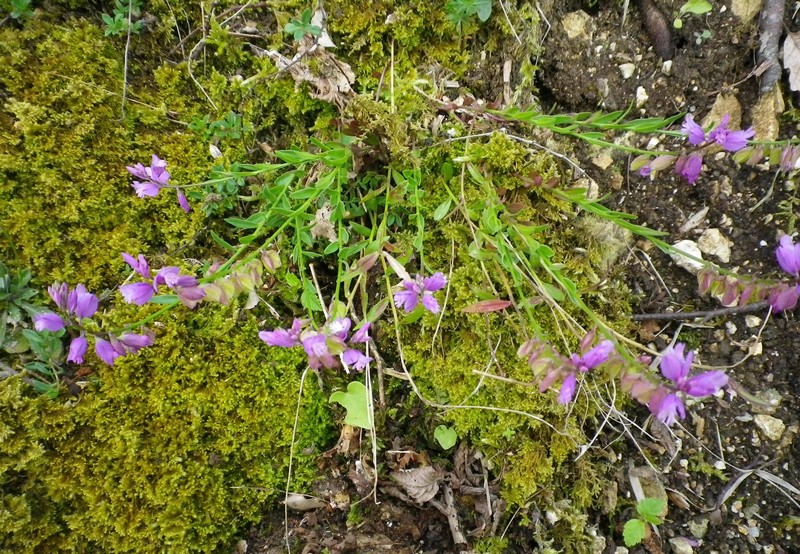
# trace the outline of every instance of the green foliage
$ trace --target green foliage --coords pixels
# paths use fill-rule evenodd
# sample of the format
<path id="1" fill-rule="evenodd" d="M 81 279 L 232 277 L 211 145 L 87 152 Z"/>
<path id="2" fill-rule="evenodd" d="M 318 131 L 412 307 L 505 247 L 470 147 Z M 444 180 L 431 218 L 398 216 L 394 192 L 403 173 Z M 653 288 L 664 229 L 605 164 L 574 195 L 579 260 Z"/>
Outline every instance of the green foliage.
<path id="1" fill-rule="evenodd" d="M 310 9 L 305 9 L 302 14 L 300 20 L 292 19 L 285 25 L 284 30 L 285 33 L 293 35 L 294 40 L 299 41 L 306 35 L 310 35 L 315 37 L 320 36 L 322 29 L 318 26 L 312 24 L 311 22 L 313 15 Z"/>
<path id="2" fill-rule="evenodd" d="M 35 315 L 43 309 L 29 302 L 38 294 L 36 290 L 28 286 L 33 275 L 29 270 L 11 271 L 0 261 L 0 349 L 8 353 L 17 353 L 26 351 L 28 347 L 21 335 L 21 330 L 27 326 L 27 322 Z"/>
<path id="3" fill-rule="evenodd" d="M 235 139 L 241 139 L 244 134 L 253 132 L 252 124 L 247 123 L 243 123 L 241 115 L 231 111 L 222 119 L 211 121 L 209 113 L 202 117 L 195 117 L 188 128 L 198 134 L 204 142 L 211 140 L 218 140 L 230 138 Z"/>
<path id="4" fill-rule="evenodd" d="M 259 328 L 253 316 L 209 305 L 192 312 L 175 310 L 159 329 L 156 344 L 137 355 L 118 359 L 114 367 L 94 365 L 96 381 L 71 408 L 25 395 L 18 379 L 0 381 L 0 482 L 5 500 L 0 506 L 0 541 L 3 551 L 29 551 L 36 547 L 53 552 L 202 552 L 227 551 L 238 532 L 260 519 L 265 503 L 275 498 L 284 487 L 303 355 L 291 349 L 269 349 L 256 337 Z M 315 473 L 306 453 L 322 451 L 331 439 L 332 426 L 321 392 L 309 382 L 302 402 L 292 486 L 301 489 Z M 130 307 L 111 315 L 113 323 L 133 319 L 138 308 Z"/>
<path id="5" fill-rule="evenodd" d="M 133 21 L 134 18 L 138 18 L 141 14 L 141 5 L 140 0 L 116 0 L 113 16 L 106 14 L 101 14 L 105 29 L 105 36 L 116 36 L 130 31 L 136 34 L 140 33 L 143 26 L 143 21 Z"/>
<path id="6" fill-rule="evenodd" d="M 346 424 L 367 429 L 372 429 L 372 418 L 370 412 L 367 390 L 363 384 L 357 381 L 351 381 L 347 387 L 347 392 L 338 391 L 331 394 L 330 398 L 330 402 L 336 402 L 343 406 L 347 412 L 344 421 Z"/>
<path id="7" fill-rule="evenodd" d="M 23 19 L 32 17 L 34 14 L 31 8 L 32 0 L 3 0 L 0 4 L 0 11 L 4 11 L 9 12 L 10 17 L 14 19 Z"/>
<path id="8" fill-rule="evenodd" d="M 448 450 L 453 447 L 457 442 L 458 436 L 456 431 L 450 427 L 443 425 L 436 426 L 434 433 L 434 437 L 443 450 Z"/>
<path id="9" fill-rule="evenodd" d="M 623 538 L 626 546 L 631 547 L 637 545 L 650 534 L 648 524 L 659 525 L 663 522 L 663 515 L 666 510 L 666 503 L 664 499 L 656 498 L 644 498 L 638 502 L 636 507 L 639 518 L 633 518 L 626 522 L 623 529 Z"/>
<path id="10" fill-rule="evenodd" d="M 492 0 L 448 0 L 445 8 L 447 13 L 447 17 L 452 23 L 460 28 L 462 24 L 466 23 L 473 15 L 477 15 L 481 22 L 486 22 L 492 14 Z"/>

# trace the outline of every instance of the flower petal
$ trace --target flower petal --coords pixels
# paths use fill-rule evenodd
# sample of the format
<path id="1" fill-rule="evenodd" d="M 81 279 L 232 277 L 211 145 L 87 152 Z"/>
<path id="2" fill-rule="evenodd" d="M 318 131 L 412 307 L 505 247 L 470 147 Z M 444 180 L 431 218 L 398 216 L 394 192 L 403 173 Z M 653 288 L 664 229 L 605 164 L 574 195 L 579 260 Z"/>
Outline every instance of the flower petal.
<path id="1" fill-rule="evenodd" d="M 34 323 L 34 327 L 36 331 L 42 331 L 46 330 L 52 332 L 57 332 L 65 328 L 65 323 L 61 317 L 61 316 L 53 312 L 45 312 L 40 314 L 36 314 L 33 319 Z"/>
<path id="2" fill-rule="evenodd" d="M 607 361 L 614 349 L 614 344 L 609 340 L 604 340 L 590 350 L 580 358 L 581 363 L 579 369 L 584 372 L 595 368 L 599 365 Z"/>
<path id="3" fill-rule="evenodd" d="M 343 360 L 346 365 L 354 367 L 357 370 L 364 370 L 367 366 L 368 363 L 372 361 L 372 358 L 365 355 L 357 349 L 348 349 L 343 354 Z"/>
<path id="4" fill-rule="evenodd" d="M 125 284 L 120 286 L 120 292 L 127 303 L 133 303 L 140 306 L 146 304 L 152 298 L 155 293 L 153 286 L 150 283 L 144 282 Z"/>
<path id="5" fill-rule="evenodd" d="M 68 355 L 66 359 L 69 362 L 77 364 L 83 364 L 83 358 L 88 348 L 88 342 L 84 335 L 81 335 L 73 339 L 70 345 Z"/>
<path id="6" fill-rule="evenodd" d="M 185 194 L 181 189 L 176 189 L 178 201 L 180 206 L 184 212 L 188 213 L 191 211 L 191 207 Z"/>
<path id="7" fill-rule="evenodd" d="M 576 375 L 573 373 L 569 373 L 563 380 L 561 389 L 558 398 L 558 402 L 562 404 L 568 404 L 573 399 L 577 385 Z"/>
<path id="8" fill-rule="evenodd" d="M 407 312 L 412 312 L 416 307 L 419 301 L 417 293 L 407 290 L 402 290 L 394 293 L 394 302 L 396 306 Z"/>
<path id="9" fill-rule="evenodd" d="M 431 293 L 426 291 L 423 295 L 421 299 L 424 308 L 432 313 L 437 313 L 441 310 L 437 300 L 433 297 Z"/>
<path id="10" fill-rule="evenodd" d="M 688 375 L 693 357 L 693 352 L 689 353 L 688 357 L 684 356 L 685 343 L 677 343 L 674 347 L 671 346 L 664 350 L 660 364 L 662 374 L 668 379 L 676 383 L 680 382 Z"/>
<path id="11" fill-rule="evenodd" d="M 728 384 L 728 376 L 722 371 L 708 371 L 688 379 L 683 385 L 682 390 L 691 396 L 700 397 L 711 395 L 715 393 Z"/>
<path id="12" fill-rule="evenodd" d="M 102 361 L 111 366 L 113 366 L 116 358 L 120 357 L 120 354 L 112 347 L 111 343 L 98 337 L 95 337 L 95 351 L 97 355 Z"/>
<path id="13" fill-rule="evenodd" d="M 437 291 L 445 287 L 447 282 L 447 278 L 440 272 L 436 272 L 431 276 L 423 279 L 422 283 L 423 283 L 424 290 L 432 292 Z"/>
<path id="14" fill-rule="evenodd" d="M 689 143 L 696 146 L 705 142 L 705 134 L 701 126 L 695 122 L 692 114 L 686 114 L 682 127 L 682 131 L 688 138 Z"/>

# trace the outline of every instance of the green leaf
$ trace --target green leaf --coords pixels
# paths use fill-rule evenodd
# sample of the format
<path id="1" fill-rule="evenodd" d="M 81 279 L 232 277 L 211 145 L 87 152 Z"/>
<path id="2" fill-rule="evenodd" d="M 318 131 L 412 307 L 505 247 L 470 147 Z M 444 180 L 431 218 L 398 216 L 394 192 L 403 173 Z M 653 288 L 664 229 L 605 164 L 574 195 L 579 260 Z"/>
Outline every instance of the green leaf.
<path id="1" fill-rule="evenodd" d="M 233 252 L 237 249 L 230 244 L 221 237 L 215 232 L 211 229 L 210 234 L 215 243 L 224 249 Z"/>
<path id="2" fill-rule="evenodd" d="M 230 218 L 226 218 L 225 222 L 235 227 L 243 229 L 254 229 L 258 228 L 260 223 L 258 223 L 245 219 L 232 217 Z"/>
<path id="3" fill-rule="evenodd" d="M 300 279 L 292 273 L 288 272 L 285 275 L 285 279 L 288 286 L 292 288 L 296 288 L 300 287 L 301 283 Z"/>
<path id="4" fill-rule="evenodd" d="M 711 12 L 713 8 L 712 4 L 707 0 L 688 0 L 680 7 L 680 14 L 690 13 L 696 15 L 702 15 Z"/>
<path id="5" fill-rule="evenodd" d="M 453 428 L 443 425 L 439 425 L 434 432 L 434 438 L 444 450 L 448 450 L 456 444 L 457 440 L 457 433 Z"/>
<path id="6" fill-rule="evenodd" d="M 279 150 L 274 152 L 275 156 L 288 163 L 296 165 L 317 160 L 319 155 L 297 150 Z"/>
<path id="7" fill-rule="evenodd" d="M 303 286 L 303 291 L 301 295 L 301 304 L 310 311 L 322 311 L 322 307 L 316 293 L 315 289 L 310 281 L 306 280 Z"/>
<path id="8" fill-rule="evenodd" d="M 631 547 L 640 543 L 646 536 L 647 529 L 644 521 L 637 519 L 631 519 L 624 525 L 623 532 L 623 538 L 626 546 Z"/>
<path id="9" fill-rule="evenodd" d="M 492 0 L 475 0 L 474 5 L 476 14 L 481 22 L 487 21 L 491 15 L 492 11 Z"/>
<path id="10" fill-rule="evenodd" d="M 662 518 L 666 512 L 666 503 L 664 499 L 656 498 L 645 498 L 637 503 L 637 512 L 644 520 L 655 525 L 659 525 L 663 522 Z"/>
<path id="11" fill-rule="evenodd" d="M 372 428 L 369 406 L 369 400 L 366 387 L 358 381 L 348 383 L 347 392 L 338 391 L 331 394 L 329 401 L 339 403 L 348 411 L 344 420 L 346 424 L 367 429 Z"/>
<path id="12" fill-rule="evenodd" d="M 448 198 L 448 199 L 441 203 L 436 209 L 433 216 L 434 221 L 439 221 L 445 217 L 449 213 L 450 207 L 452 203 L 452 200 Z"/>

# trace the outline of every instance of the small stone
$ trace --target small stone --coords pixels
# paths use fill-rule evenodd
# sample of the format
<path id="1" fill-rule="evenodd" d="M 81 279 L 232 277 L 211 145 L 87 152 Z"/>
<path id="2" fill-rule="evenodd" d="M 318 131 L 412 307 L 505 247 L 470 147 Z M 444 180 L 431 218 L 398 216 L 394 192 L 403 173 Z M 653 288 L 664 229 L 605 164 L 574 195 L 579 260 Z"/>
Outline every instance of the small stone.
<path id="1" fill-rule="evenodd" d="M 689 530 L 693 536 L 699 539 L 704 538 L 706 534 L 708 529 L 709 521 L 707 518 L 701 518 L 697 520 L 690 520 L 688 525 Z"/>
<path id="2" fill-rule="evenodd" d="M 672 60 L 666 60 L 662 63 L 662 67 L 661 69 L 662 73 L 663 73 L 668 76 L 671 74 L 671 70 L 673 62 Z"/>
<path id="3" fill-rule="evenodd" d="M 725 325 L 727 332 L 731 335 L 735 335 L 738 329 L 736 325 L 731 321 L 727 321 L 726 320 Z"/>
<path id="4" fill-rule="evenodd" d="M 725 462 L 721 460 L 717 460 L 714 464 L 714 468 L 719 470 L 723 472 L 726 468 L 726 464 Z"/>
<path id="5" fill-rule="evenodd" d="M 640 86 L 636 88 L 636 107 L 640 108 L 649 100 L 649 95 L 644 87 Z"/>
<path id="6" fill-rule="evenodd" d="M 614 554 L 629 554 L 629 550 L 627 548 L 620 546 L 618 546 L 615 551 Z"/>
<path id="7" fill-rule="evenodd" d="M 763 402 L 763 404 L 753 404 L 752 411 L 756 413 L 769 415 L 774 414 L 783 399 L 783 397 L 780 392 L 773 388 L 771 388 L 757 394 L 757 398 Z"/>
<path id="8" fill-rule="evenodd" d="M 677 265 L 693 274 L 696 274 L 704 267 L 702 263 L 694 260 L 678 253 L 670 253 L 670 256 Z M 702 260 L 702 254 L 696 242 L 689 240 L 683 240 L 674 244 L 673 247 L 701 260 Z"/>
<path id="9" fill-rule="evenodd" d="M 759 414 L 754 417 L 754 421 L 756 425 L 764 434 L 768 439 L 775 441 L 779 440 L 785 431 L 785 423 L 779 419 L 769 415 Z"/>
<path id="10" fill-rule="evenodd" d="M 669 538 L 669 542 L 671 547 L 671 551 L 675 554 L 693 554 L 693 549 L 691 545 L 687 539 L 682 537 Z"/>
<path id="11" fill-rule="evenodd" d="M 726 237 L 716 228 L 709 228 L 700 236 L 697 243 L 700 250 L 706 254 L 715 256 L 724 263 L 730 262 L 731 248 L 733 242 Z"/>
<path id="12" fill-rule="evenodd" d="M 756 316 L 752 315 L 747 315 L 749 316 L 745 316 L 745 323 L 748 328 L 754 328 L 760 326 L 762 322 L 762 319 Z"/>
<path id="13" fill-rule="evenodd" d="M 618 66 L 622 75 L 622 78 L 626 80 L 632 76 L 635 71 L 636 67 L 633 63 L 625 63 Z"/>
<path id="14" fill-rule="evenodd" d="M 569 39 L 573 40 L 577 38 L 588 40 L 589 36 L 585 28 L 591 23 L 592 19 L 590 15 L 581 10 L 579 10 L 567 14 L 562 18 L 561 23 Z"/>
<path id="15" fill-rule="evenodd" d="M 595 157 L 591 160 L 594 165 L 601 169 L 606 170 L 614 162 L 613 158 L 607 153 L 602 153 Z"/>

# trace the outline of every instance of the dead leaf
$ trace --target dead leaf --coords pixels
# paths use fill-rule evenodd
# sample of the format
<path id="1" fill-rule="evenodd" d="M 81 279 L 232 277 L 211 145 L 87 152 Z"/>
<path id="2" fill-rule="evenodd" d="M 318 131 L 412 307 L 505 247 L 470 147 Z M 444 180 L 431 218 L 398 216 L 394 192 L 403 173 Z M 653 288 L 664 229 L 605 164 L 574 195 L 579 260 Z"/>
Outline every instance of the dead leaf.
<path id="1" fill-rule="evenodd" d="M 504 310 L 513 304 L 507 300 L 493 299 L 475 302 L 463 308 L 462 311 L 466 313 L 486 313 Z"/>
<path id="2" fill-rule="evenodd" d="M 800 91 L 800 31 L 793 33 L 788 33 L 784 42 L 783 49 L 783 68 L 789 71 L 789 85 L 791 90 L 796 91 Z"/>
<path id="3" fill-rule="evenodd" d="M 417 468 L 392 472 L 390 477 L 400 484 L 404 491 L 415 501 L 419 503 L 424 503 L 434 498 L 439 490 L 439 474 L 433 466 L 426 466 Z"/>
<path id="4" fill-rule="evenodd" d="M 317 210 L 311 229 L 312 236 L 315 238 L 324 237 L 330 242 L 336 242 L 337 240 L 336 230 L 330 220 L 330 217 L 333 211 L 330 205 L 327 203 Z"/>
<path id="5" fill-rule="evenodd" d="M 313 510 L 319 508 L 326 507 L 328 504 L 321 499 L 297 493 L 290 493 L 284 501 L 288 508 L 299 511 L 304 511 Z"/>

